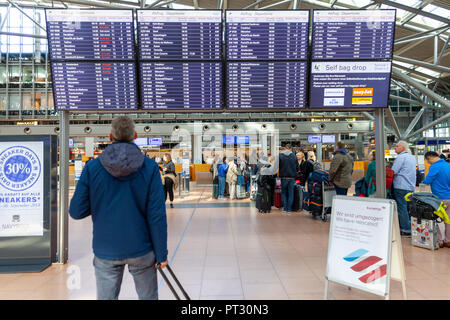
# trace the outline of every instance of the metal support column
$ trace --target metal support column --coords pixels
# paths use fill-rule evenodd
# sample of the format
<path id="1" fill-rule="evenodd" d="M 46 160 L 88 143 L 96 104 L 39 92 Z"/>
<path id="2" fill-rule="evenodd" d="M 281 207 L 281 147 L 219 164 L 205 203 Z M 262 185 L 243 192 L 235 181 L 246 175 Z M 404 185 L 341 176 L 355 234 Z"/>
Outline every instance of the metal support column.
<path id="1" fill-rule="evenodd" d="M 317 160 L 315 160 L 321 164 L 323 163 L 322 147 L 322 143 L 317 143 L 316 148 L 316 156 Z"/>
<path id="2" fill-rule="evenodd" d="M 59 212 L 58 223 L 59 227 L 58 238 L 58 263 L 65 264 L 68 260 L 68 208 L 69 204 L 68 200 L 69 196 L 69 119 L 70 113 L 67 111 L 60 111 L 60 123 L 59 146 Z"/>
<path id="3" fill-rule="evenodd" d="M 374 114 L 375 116 L 375 139 L 376 161 L 376 198 L 386 198 L 386 179 L 385 157 L 384 153 L 385 147 L 385 133 L 384 129 L 385 125 L 384 113 L 384 109 L 380 108 L 375 110 Z"/>

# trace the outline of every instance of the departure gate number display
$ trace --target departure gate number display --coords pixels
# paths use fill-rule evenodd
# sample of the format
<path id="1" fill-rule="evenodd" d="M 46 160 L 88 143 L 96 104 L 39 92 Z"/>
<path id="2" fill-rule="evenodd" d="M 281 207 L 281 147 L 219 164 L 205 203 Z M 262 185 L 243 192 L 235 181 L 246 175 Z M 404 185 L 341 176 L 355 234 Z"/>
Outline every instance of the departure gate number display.
<path id="1" fill-rule="evenodd" d="M 222 19 L 220 10 L 190 10 L 186 11 L 174 10 L 137 10 L 138 24 L 138 37 L 140 60 L 221 60 L 221 55 Z"/>
<path id="2" fill-rule="evenodd" d="M 226 12 L 226 28 L 227 60 L 302 60 L 307 59 L 309 22 L 309 11 L 283 11 L 279 10 L 273 11 L 237 11 L 231 10 Z"/>
<path id="3" fill-rule="evenodd" d="M 394 36 L 395 20 L 395 10 L 315 10 L 313 16 L 312 51 L 312 59 L 328 59 L 332 60 L 349 59 L 353 60 L 366 59 L 390 59 L 392 56 L 392 48 Z"/>
<path id="4" fill-rule="evenodd" d="M 49 43 L 50 59 L 55 60 L 130 60 L 134 59 L 134 37 L 133 14 L 132 10 L 47 10 L 46 13 Z"/>
<path id="5" fill-rule="evenodd" d="M 73 110 L 82 109 L 86 110 L 93 109 L 135 109 L 137 104 L 137 94 L 136 90 L 137 86 L 135 72 L 135 64 L 128 62 L 52 62 L 53 83 L 55 103 L 58 109 L 69 110 Z"/>

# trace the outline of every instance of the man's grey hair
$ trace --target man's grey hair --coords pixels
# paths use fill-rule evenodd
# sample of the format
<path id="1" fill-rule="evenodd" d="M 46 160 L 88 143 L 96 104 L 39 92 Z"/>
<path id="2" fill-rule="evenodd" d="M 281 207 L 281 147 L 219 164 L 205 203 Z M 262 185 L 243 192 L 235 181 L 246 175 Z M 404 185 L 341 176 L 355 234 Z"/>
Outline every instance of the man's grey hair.
<path id="1" fill-rule="evenodd" d="M 406 152 L 410 153 L 410 151 L 409 144 L 405 141 L 401 140 L 397 142 L 397 146 L 401 146 L 404 147 Z"/>
<path id="2" fill-rule="evenodd" d="M 126 116 L 121 116 L 114 119 L 111 124 L 111 133 L 113 137 L 116 141 L 127 142 L 131 142 L 134 140 L 135 134 L 135 126 L 134 122 L 130 117 Z"/>

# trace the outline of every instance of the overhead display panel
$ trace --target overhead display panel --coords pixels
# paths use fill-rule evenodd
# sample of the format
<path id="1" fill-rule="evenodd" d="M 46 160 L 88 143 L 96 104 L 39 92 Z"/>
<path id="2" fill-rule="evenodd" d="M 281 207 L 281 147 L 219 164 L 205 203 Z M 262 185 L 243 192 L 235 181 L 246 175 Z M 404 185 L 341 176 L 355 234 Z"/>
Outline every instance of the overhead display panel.
<path id="1" fill-rule="evenodd" d="M 394 36 L 396 10 L 313 10 L 313 17 L 312 44 L 312 59 L 324 59 L 339 60 L 346 59 L 350 60 L 367 59 L 391 59 Z"/>
<path id="2" fill-rule="evenodd" d="M 100 10 L 48 9 L 46 12 L 47 30 L 49 43 L 50 60 L 134 60 L 134 29 L 133 14 L 132 10 Z"/>
<path id="3" fill-rule="evenodd" d="M 310 82 L 310 108 L 364 108 L 388 107 L 388 101 L 390 84 L 391 62 L 374 61 L 370 62 L 354 62 L 329 61 L 325 62 L 312 62 Z"/>
<path id="4" fill-rule="evenodd" d="M 221 10 L 137 10 L 139 59 L 144 60 L 221 60 L 222 35 L 221 33 L 222 27 L 222 21 Z"/>
<path id="5" fill-rule="evenodd" d="M 259 10 L 253 11 L 247 10 L 243 11 L 233 10 L 228 10 L 226 13 L 226 33 L 227 55 L 227 60 L 303 60 L 307 59 L 309 24 L 309 10 L 281 10 L 267 11 Z"/>
<path id="6" fill-rule="evenodd" d="M 255 109 L 296 109 L 305 107 L 307 75 L 307 62 L 300 61 L 282 62 L 227 62 L 227 95 L 228 108 Z"/>
<path id="7" fill-rule="evenodd" d="M 108 110 L 123 109 L 137 109 L 137 97 L 136 88 L 137 86 L 135 64 L 130 62 L 51 62 L 55 104 L 55 108 L 61 110 L 95 110 L 104 109 Z"/>
<path id="8" fill-rule="evenodd" d="M 200 109 L 209 110 L 222 108 L 222 64 L 218 62 L 141 62 L 140 67 L 142 109 L 149 109 L 190 110 Z"/>

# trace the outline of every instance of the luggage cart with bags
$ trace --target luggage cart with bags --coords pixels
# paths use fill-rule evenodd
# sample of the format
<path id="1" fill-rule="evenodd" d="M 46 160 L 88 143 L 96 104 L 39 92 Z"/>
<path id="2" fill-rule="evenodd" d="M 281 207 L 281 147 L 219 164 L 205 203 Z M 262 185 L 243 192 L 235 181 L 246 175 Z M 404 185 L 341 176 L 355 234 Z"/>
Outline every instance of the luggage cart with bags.
<path id="1" fill-rule="evenodd" d="M 328 214 L 332 214 L 331 213 L 333 198 L 336 194 L 335 186 L 329 185 L 324 181 L 323 183 L 322 181 L 322 195 L 323 203 L 321 219 L 324 222 L 328 221 Z"/>

